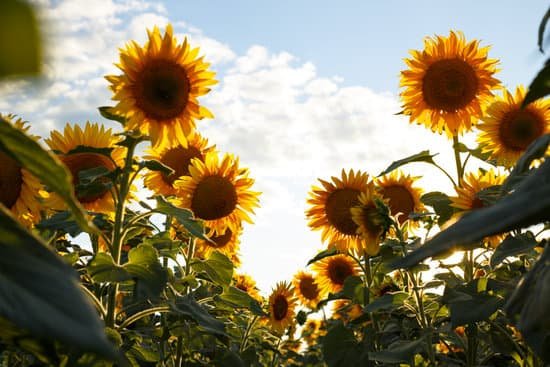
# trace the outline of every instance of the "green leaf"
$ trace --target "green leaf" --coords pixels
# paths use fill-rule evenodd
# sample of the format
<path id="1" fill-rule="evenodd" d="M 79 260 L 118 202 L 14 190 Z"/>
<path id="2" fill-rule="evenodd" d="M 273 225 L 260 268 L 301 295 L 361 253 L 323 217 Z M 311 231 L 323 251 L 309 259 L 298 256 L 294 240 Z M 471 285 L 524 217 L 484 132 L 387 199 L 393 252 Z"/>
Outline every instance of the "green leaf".
<path id="1" fill-rule="evenodd" d="M 538 34 L 538 39 L 537 43 L 541 52 L 544 52 L 543 48 L 544 34 L 546 26 L 550 18 L 550 10 L 549 8 L 543 17 L 539 25 Z"/>
<path id="2" fill-rule="evenodd" d="M 196 219 L 191 211 L 187 209 L 179 208 L 167 201 L 164 197 L 160 196 L 156 196 L 157 205 L 154 211 L 167 215 L 174 217 L 189 233 L 196 237 L 210 242 L 210 239 L 205 235 L 203 226 L 200 220 Z"/>
<path id="3" fill-rule="evenodd" d="M 542 98 L 550 94 L 550 59 L 546 61 L 546 62 L 543 68 L 539 72 L 531 83 L 528 91 L 522 104 L 522 107 L 524 107 L 538 99 Z"/>
<path id="4" fill-rule="evenodd" d="M 212 334 L 220 336 L 226 336 L 224 323 L 218 320 L 208 313 L 208 311 L 203 306 L 196 302 L 192 295 L 189 295 L 177 298 L 175 302 L 171 306 L 174 312 L 178 313 L 194 321 L 204 330 Z"/>
<path id="5" fill-rule="evenodd" d="M 366 356 L 363 351 L 361 346 L 357 342 L 354 335 L 353 330 L 346 328 L 339 320 L 333 327 L 329 328 L 328 332 L 322 339 L 322 352 L 326 362 L 329 367 L 345 367 L 360 366 L 365 359 Z"/>
<path id="6" fill-rule="evenodd" d="M 125 117 L 112 113 L 112 107 L 108 106 L 103 106 L 98 108 L 99 111 L 102 117 L 109 120 L 116 121 L 120 123 L 124 126 L 125 125 L 127 120 Z"/>
<path id="7" fill-rule="evenodd" d="M 157 171 L 162 173 L 167 176 L 171 175 L 175 172 L 173 169 L 168 166 L 157 160 L 152 159 L 150 160 L 145 160 L 140 162 L 140 167 L 143 167 L 148 169 L 152 171 Z"/>
<path id="8" fill-rule="evenodd" d="M 115 265 L 113 258 L 110 255 L 106 253 L 101 252 L 96 254 L 92 261 L 88 265 L 87 270 L 89 274 L 95 282 L 112 282 L 114 283 L 127 281 L 133 278 L 131 276 L 123 267 Z"/>
<path id="9" fill-rule="evenodd" d="M 473 323 L 479 321 L 486 320 L 504 304 L 504 300 L 502 298 L 486 294 L 481 293 L 475 295 L 469 300 L 451 302 L 449 306 L 451 319 L 452 328 L 459 326 Z"/>
<path id="10" fill-rule="evenodd" d="M 484 153 L 480 145 L 476 149 L 469 148 L 464 144 L 459 142 L 456 146 L 459 152 L 468 153 L 469 153 L 474 157 L 486 162 L 494 165 L 493 161 L 489 160 L 490 156 L 490 152 L 486 152 Z"/>
<path id="11" fill-rule="evenodd" d="M 84 351 L 90 351 L 112 358 L 116 357 L 116 353 L 103 332 L 104 325 L 98 317 L 94 308 L 79 288 L 79 275 L 39 239 L 22 227 L 5 208 L 0 205 L 0 315 L 36 336 L 48 339 L 55 339 Z"/>
<path id="12" fill-rule="evenodd" d="M 41 38 L 39 29 L 33 9 L 26 1 L 16 0 L 2 0 L 0 3 L 0 13 L 1 17 L 0 26 L 0 62 L 0 78 L 13 75 L 29 74 L 34 75 L 39 74 L 41 70 L 42 56 Z"/>
<path id="13" fill-rule="evenodd" d="M 318 253 L 316 256 L 308 261 L 307 265 L 309 265 L 318 261 L 324 258 L 331 256 L 337 255 L 339 252 L 335 249 L 328 249 Z"/>
<path id="14" fill-rule="evenodd" d="M 406 164 L 416 162 L 423 162 L 431 164 L 435 164 L 433 158 L 438 154 L 430 154 L 428 150 L 425 150 L 418 153 L 410 156 L 403 159 L 392 162 L 385 170 L 381 172 L 378 176 L 384 175 Z"/>
<path id="15" fill-rule="evenodd" d="M 382 295 L 366 306 L 365 311 L 369 312 L 384 311 L 390 311 L 402 306 L 404 301 L 408 298 L 408 294 L 404 292 L 396 292 L 394 293 L 389 293 Z"/>
<path id="16" fill-rule="evenodd" d="M 438 225 L 440 226 L 450 219 L 453 214 L 455 209 L 451 205 L 451 201 L 449 197 L 445 194 L 441 192 L 430 192 L 425 194 L 420 198 L 421 202 L 433 208 L 435 212 L 439 217 L 438 221 Z"/>
<path id="17" fill-rule="evenodd" d="M 494 268 L 495 267 L 508 257 L 518 255 L 526 252 L 534 248 L 538 243 L 534 236 L 529 232 L 514 236 L 508 235 L 501 244 L 497 247 L 492 256 L 490 262 L 491 267 Z"/>
<path id="18" fill-rule="evenodd" d="M 365 295 L 364 292 L 365 288 L 364 288 L 362 279 L 358 276 L 348 276 L 344 281 L 343 290 L 343 294 L 348 298 L 356 303 L 363 304 Z"/>
<path id="19" fill-rule="evenodd" d="M 227 286 L 230 284 L 233 274 L 233 264 L 229 258 L 223 254 L 217 251 L 214 251 L 207 260 L 201 260 L 197 259 L 192 262 L 191 265 L 194 270 L 198 272 L 203 272 L 215 283 L 222 286 Z"/>
<path id="20" fill-rule="evenodd" d="M 225 350 L 224 352 L 216 357 L 214 361 L 214 366 L 219 367 L 244 367 L 247 365 L 243 361 L 238 354 L 230 350 Z"/>
<path id="21" fill-rule="evenodd" d="M 226 287 L 221 295 L 215 297 L 215 299 L 220 300 L 233 306 L 246 308 L 250 310 L 255 314 L 259 316 L 264 316 L 265 314 L 262 310 L 261 305 L 253 298 L 246 292 L 242 291 L 242 290 L 232 286 Z"/>
<path id="22" fill-rule="evenodd" d="M 158 258 L 159 256 L 158 251 L 150 245 L 141 244 L 136 247 L 131 249 L 128 254 L 128 262 L 123 265 L 123 268 L 127 271 L 129 275 L 136 278 L 141 282 L 137 283 L 144 285 L 144 291 L 149 298 L 157 298 L 163 289 L 167 281 L 167 273 L 160 263 Z"/>
<path id="23" fill-rule="evenodd" d="M 536 159 L 538 159 L 544 156 L 550 143 L 550 134 L 545 134 L 537 139 L 529 145 L 523 155 L 519 159 L 510 174 L 502 185 L 502 189 L 505 193 L 511 191 L 513 187 L 517 186 L 518 183 L 525 178 L 525 174 L 528 172 L 532 162 Z"/>
<path id="24" fill-rule="evenodd" d="M 0 118 L 0 150 L 4 152 L 14 159 L 22 166 L 34 175 L 43 183 L 60 196 L 65 202 L 73 214 L 78 224 L 85 230 L 89 232 L 95 232 L 95 228 L 88 221 L 82 207 L 75 197 L 72 181 L 71 174 L 58 159 L 52 154 L 46 151 L 35 141 L 24 133 L 13 126 L 8 122 Z"/>
<path id="25" fill-rule="evenodd" d="M 83 232 L 82 228 L 78 225 L 73 216 L 71 212 L 67 211 L 59 212 L 37 223 L 36 228 L 43 230 L 52 230 L 54 231 L 61 230 L 75 238 L 78 235 Z M 106 219 L 106 214 L 96 213 L 92 220 L 95 226 L 102 229 L 109 225 Z"/>
<path id="26" fill-rule="evenodd" d="M 385 363 L 409 363 L 414 356 L 420 349 L 422 345 L 425 341 L 424 338 L 419 338 L 419 339 L 410 341 L 406 341 L 400 340 L 394 343 L 386 350 L 381 351 L 377 352 L 373 352 L 369 353 L 369 359 Z"/>

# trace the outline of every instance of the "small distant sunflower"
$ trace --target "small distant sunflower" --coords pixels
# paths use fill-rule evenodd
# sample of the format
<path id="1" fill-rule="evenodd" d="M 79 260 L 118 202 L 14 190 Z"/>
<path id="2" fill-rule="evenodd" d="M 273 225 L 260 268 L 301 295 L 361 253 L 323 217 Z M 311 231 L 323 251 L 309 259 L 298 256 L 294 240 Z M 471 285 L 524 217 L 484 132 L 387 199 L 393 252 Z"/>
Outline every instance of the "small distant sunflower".
<path id="1" fill-rule="evenodd" d="M 286 282 L 280 282 L 272 292 L 269 298 L 269 323 L 274 331 L 281 334 L 290 326 L 294 324 L 294 316 L 296 304 L 296 300 L 293 295 L 293 290 L 290 284 Z"/>
<path id="2" fill-rule="evenodd" d="M 72 174 L 73 184 L 75 189 L 79 183 L 79 172 L 103 166 L 110 171 L 114 170 L 116 166 L 123 167 L 126 149 L 115 145 L 120 140 L 112 134 L 112 130 L 96 123 L 87 122 L 83 130 L 78 124 L 73 126 L 66 124 L 63 134 L 57 131 L 52 131 L 49 139 L 45 139 L 46 143 L 58 156 Z M 101 192 L 90 194 L 83 194 L 76 192 L 77 198 L 86 209 L 93 212 L 112 213 L 114 209 L 114 203 L 110 190 L 106 189 Z M 66 207 L 60 197 L 52 193 L 47 200 L 47 206 L 57 210 L 61 210 Z M 113 148 L 110 157 L 96 151 L 95 148 Z M 86 148 L 90 148 L 87 152 Z"/>
<path id="3" fill-rule="evenodd" d="M 318 337 L 326 334 L 326 330 L 323 329 L 323 324 L 321 320 L 315 319 L 308 319 L 304 325 L 301 332 L 301 338 L 305 340 L 308 345 L 310 346 L 314 345 Z"/>
<path id="4" fill-rule="evenodd" d="M 204 162 L 194 158 L 189 168 L 190 176 L 183 176 L 174 182 L 174 186 L 178 191 L 178 198 L 182 207 L 192 210 L 196 217 L 202 219 L 207 227 L 220 234 L 228 228 L 235 233 L 240 228 L 242 220 L 252 223 L 248 213 L 253 213 L 253 209 L 258 206 L 258 197 L 260 193 L 249 190 L 255 181 L 248 177 L 248 169 L 239 168 L 238 159 L 227 153 L 220 162 L 216 152 L 208 152 L 205 157 Z"/>
<path id="5" fill-rule="evenodd" d="M 359 317 L 363 314 L 363 310 L 362 306 L 352 302 L 348 300 L 335 300 L 333 303 L 333 319 L 342 319 L 346 322 L 353 321 Z"/>
<path id="6" fill-rule="evenodd" d="M 379 195 L 374 186 L 369 186 L 359 195 L 359 204 L 351 209 L 352 220 L 357 224 L 357 233 L 362 237 L 363 241 L 362 249 L 368 254 L 373 256 L 378 254 L 381 242 L 390 225 L 391 221 L 389 218 L 387 210 L 380 207 L 376 200 L 383 203 L 383 198 Z"/>
<path id="7" fill-rule="evenodd" d="M 41 195 L 39 194 L 43 188 L 39 180 L 8 155 L 0 151 L 0 203 L 10 210 L 19 221 L 26 226 L 30 227 L 41 219 L 40 209 L 41 205 L 38 199 Z M 29 126 L 23 120 L 12 115 L 0 115 L 0 118 L 10 123 L 16 128 L 28 135 L 28 132 Z M 38 137 L 29 135 L 29 136 L 37 141 Z"/>
<path id="8" fill-rule="evenodd" d="M 317 309 L 317 305 L 323 296 L 320 291 L 320 289 L 315 280 L 313 275 L 302 270 L 300 270 L 294 277 L 292 282 L 295 290 L 295 294 L 301 303 L 305 306 L 313 310 Z"/>
<path id="9" fill-rule="evenodd" d="M 481 131 L 478 140 L 483 152 L 489 152 L 491 158 L 496 160 L 498 164 L 507 167 L 513 166 L 517 160 L 531 143 L 539 137 L 550 132 L 550 99 L 540 99 L 528 104 L 525 108 L 521 107 L 526 94 L 524 86 L 518 86 L 514 95 L 506 90 L 503 96 L 496 99 L 488 108 L 478 127 Z"/>
<path id="10" fill-rule="evenodd" d="M 506 176 L 493 170 L 483 172 L 481 170 L 476 173 L 468 173 L 462 181 L 460 187 L 456 187 L 457 197 L 450 197 L 451 201 L 451 206 L 461 210 L 460 216 L 466 212 L 482 208 L 486 206 L 486 204 L 478 195 L 482 190 L 493 186 L 500 185 L 505 181 Z M 489 246 L 496 247 L 504 239 L 505 235 L 495 235 L 485 239 Z"/>
<path id="11" fill-rule="evenodd" d="M 424 42 L 424 51 L 410 50 L 412 58 L 404 60 L 410 69 L 401 72 L 400 86 L 405 89 L 401 92 L 404 114 L 409 115 L 411 122 L 422 124 L 440 134 L 444 131 L 451 138 L 471 129 L 472 125 L 482 116 L 483 109 L 489 98 L 493 95 L 492 90 L 499 86 L 499 81 L 492 76 L 498 71 L 496 67 L 498 60 L 488 58 L 488 47 L 479 48 L 479 41 L 475 40 L 467 42 L 462 32 L 451 31 L 449 37 L 437 36 L 433 38 L 427 37 Z"/>
<path id="12" fill-rule="evenodd" d="M 253 278 L 249 275 L 245 274 L 234 274 L 233 277 L 234 286 L 239 289 L 247 293 L 253 298 L 259 302 L 262 302 L 263 298 L 259 293 L 256 283 Z"/>
<path id="13" fill-rule="evenodd" d="M 424 204 L 419 200 L 423 193 L 422 189 L 415 186 L 415 183 L 420 177 L 413 177 L 398 170 L 396 170 L 376 180 L 375 183 L 381 193 L 382 197 L 386 199 L 392 216 L 397 218 L 399 225 L 403 225 L 404 222 L 408 220 L 410 214 L 414 212 L 418 213 L 425 210 Z M 409 221 L 409 229 L 415 229 L 420 225 L 415 221 Z"/>
<path id="14" fill-rule="evenodd" d="M 230 258 L 237 252 L 239 245 L 239 238 L 242 233 L 242 227 L 237 227 L 237 229 L 232 229 L 228 227 L 221 231 L 220 233 L 216 232 L 210 232 L 209 237 L 212 242 L 199 239 L 196 240 L 196 249 L 201 252 L 205 258 L 208 258 L 212 252 L 219 251 Z"/>
<path id="15" fill-rule="evenodd" d="M 174 173 L 167 175 L 158 171 L 151 171 L 145 174 L 144 181 L 145 186 L 158 194 L 166 196 L 175 195 L 177 190 L 173 187 L 174 181 L 182 176 L 189 176 L 189 166 L 194 158 L 204 161 L 204 156 L 209 152 L 214 150 L 214 146 L 208 146 L 208 141 L 197 133 L 193 132 L 188 138 L 187 146 L 179 145 L 169 148 L 159 149 L 152 148 L 144 158 L 157 160 L 174 170 Z"/>
<path id="16" fill-rule="evenodd" d="M 323 187 L 312 186 L 307 202 L 311 207 L 306 211 L 306 215 L 309 220 L 308 225 L 314 230 L 322 230 L 322 240 L 331 243 L 337 244 L 339 250 L 344 251 L 357 249 L 361 248 L 361 236 L 357 234 L 358 225 L 353 221 L 350 209 L 358 205 L 360 193 L 366 190 L 369 185 L 373 185 L 369 180 L 369 175 L 358 170 L 356 174 L 352 169 L 347 173 L 342 169 L 341 178 L 332 177 L 332 183 L 319 179 Z"/>
<path id="17" fill-rule="evenodd" d="M 138 130 L 150 136 L 153 146 L 161 148 L 181 144 L 186 145 L 186 137 L 195 129 L 195 119 L 212 118 L 212 112 L 199 104 L 197 98 L 210 92 L 209 86 L 216 84 L 215 73 L 208 70 L 209 64 L 203 61 L 203 57 L 198 57 L 199 48 L 191 48 L 186 39 L 179 45 L 173 34 L 172 25 L 167 25 L 164 36 L 156 26 L 148 34 L 148 42 L 142 47 L 133 41 L 127 45 L 126 49 L 121 49 L 120 61 L 116 66 L 125 74 L 106 76 L 114 95 L 112 99 L 118 102 L 111 112 L 124 116 L 128 119 L 126 128 L 130 130 Z"/>
<path id="18" fill-rule="evenodd" d="M 336 293 L 342 290 L 345 280 L 350 276 L 358 275 L 358 270 L 357 265 L 351 257 L 343 254 L 326 257 L 316 262 L 312 265 L 312 269 L 316 274 L 316 280 L 322 294 Z"/>

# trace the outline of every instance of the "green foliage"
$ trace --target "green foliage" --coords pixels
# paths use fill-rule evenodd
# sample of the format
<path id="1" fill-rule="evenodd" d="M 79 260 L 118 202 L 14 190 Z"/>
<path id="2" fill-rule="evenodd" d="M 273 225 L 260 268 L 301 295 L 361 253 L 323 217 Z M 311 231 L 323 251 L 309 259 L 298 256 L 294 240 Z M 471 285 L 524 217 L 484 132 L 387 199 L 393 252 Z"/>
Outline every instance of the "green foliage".
<path id="1" fill-rule="evenodd" d="M 433 158 L 438 154 L 430 154 L 429 150 L 425 150 L 418 153 L 402 159 L 392 162 L 385 170 L 381 172 L 378 176 L 384 175 L 400 167 L 409 163 L 418 162 L 423 162 L 431 164 L 435 164 Z"/>

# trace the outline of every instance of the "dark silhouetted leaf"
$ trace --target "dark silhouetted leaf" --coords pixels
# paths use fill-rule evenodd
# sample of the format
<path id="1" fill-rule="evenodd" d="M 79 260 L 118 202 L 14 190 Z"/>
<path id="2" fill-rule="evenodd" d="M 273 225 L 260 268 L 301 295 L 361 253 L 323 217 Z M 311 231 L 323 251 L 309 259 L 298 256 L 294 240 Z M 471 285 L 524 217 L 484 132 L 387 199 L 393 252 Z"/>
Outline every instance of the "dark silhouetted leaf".
<path id="1" fill-rule="evenodd" d="M 496 249 L 491 258 L 490 263 L 491 267 L 493 268 L 499 264 L 505 259 L 510 256 L 515 256 L 526 252 L 532 249 L 537 245 L 537 241 L 531 233 L 525 233 L 515 236 L 508 235 L 505 239 Z"/>
<path id="2" fill-rule="evenodd" d="M 261 305 L 253 298 L 246 292 L 242 290 L 232 286 L 226 287 L 221 295 L 215 297 L 215 298 L 234 306 L 238 307 L 242 307 L 246 308 L 250 310 L 255 314 L 259 316 L 264 316 L 265 314 L 262 310 Z"/>
<path id="3" fill-rule="evenodd" d="M 336 325 L 329 329 L 327 334 L 322 339 L 322 352 L 326 362 L 329 367 L 345 367 L 360 366 L 366 360 L 367 356 L 366 352 L 356 341 L 353 331 L 347 328 L 339 321 Z"/>
<path id="4" fill-rule="evenodd" d="M 162 173 L 166 175 L 167 176 L 173 174 L 175 171 L 171 168 L 170 167 L 165 165 L 161 162 L 160 161 L 151 159 L 152 160 L 145 160 L 140 162 L 140 166 L 148 169 L 152 171 L 157 171 Z"/>
<path id="5" fill-rule="evenodd" d="M 98 108 L 99 111 L 102 117 L 109 120 L 116 121 L 120 123 L 124 126 L 126 123 L 126 118 L 122 116 L 114 114 L 111 110 L 113 108 L 109 106 L 103 106 Z"/>
<path id="6" fill-rule="evenodd" d="M 536 100 L 544 97 L 550 94 L 550 59 L 546 61 L 546 62 L 543 68 L 539 72 L 531 83 L 529 87 L 528 91 L 522 104 L 523 107 Z"/>
<path id="7" fill-rule="evenodd" d="M 385 170 L 381 172 L 378 176 L 384 175 L 406 164 L 416 162 L 423 162 L 431 164 L 434 164 L 433 157 L 438 154 L 430 154 L 428 150 L 426 150 L 419 153 L 410 156 L 403 159 L 392 162 Z"/>
<path id="8" fill-rule="evenodd" d="M 226 336 L 224 323 L 218 320 L 208 313 L 208 312 L 205 308 L 195 301 L 191 294 L 186 296 L 179 297 L 171 307 L 176 312 L 194 321 L 206 331 L 215 335 Z"/>
<path id="9" fill-rule="evenodd" d="M 450 219 L 455 209 L 450 205 L 451 201 L 449 197 L 445 194 L 441 192 L 431 192 L 423 195 L 420 200 L 424 204 L 432 207 L 437 215 L 439 216 L 438 221 L 438 225 L 441 226 Z"/>
<path id="10" fill-rule="evenodd" d="M 339 252 L 335 249 L 327 249 L 329 250 L 325 250 L 318 253 L 315 257 L 308 261 L 307 265 L 309 265 L 318 261 L 324 258 L 331 256 L 337 255 Z"/>
<path id="11" fill-rule="evenodd" d="M 547 134 L 540 137 L 529 145 L 523 155 L 519 159 L 510 174 L 502 185 L 502 192 L 510 192 L 517 184 L 523 180 L 528 172 L 532 162 L 536 159 L 538 159 L 544 156 L 550 143 L 550 134 Z"/>
<path id="12" fill-rule="evenodd" d="M 398 341 L 394 343 L 386 350 L 377 352 L 373 352 L 369 353 L 369 359 L 385 363 L 408 363 L 421 348 L 422 344 L 426 341 L 422 338 L 411 341 Z"/>
<path id="13" fill-rule="evenodd" d="M 403 305 L 403 302 L 408 298 L 408 294 L 404 292 L 397 292 L 395 293 L 388 293 L 381 296 L 377 298 L 366 306 L 365 311 L 369 312 L 384 311 L 389 311 L 397 308 Z"/>
<path id="14" fill-rule="evenodd" d="M 544 52 L 543 46 L 545 29 L 549 19 L 550 19 L 550 10 L 549 8 L 543 17 L 539 25 L 538 34 L 538 38 L 537 43 L 541 52 Z"/>
<path id="15" fill-rule="evenodd" d="M 204 229 L 202 224 L 200 220 L 196 219 L 191 211 L 187 209 L 179 208 L 170 203 L 165 199 L 161 196 L 156 196 L 157 204 L 155 211 L 164 214 L 169 215 L 175 218 L 189 233 L 198 238 L 208 241 L 211 241 L 204 233 Z"/>

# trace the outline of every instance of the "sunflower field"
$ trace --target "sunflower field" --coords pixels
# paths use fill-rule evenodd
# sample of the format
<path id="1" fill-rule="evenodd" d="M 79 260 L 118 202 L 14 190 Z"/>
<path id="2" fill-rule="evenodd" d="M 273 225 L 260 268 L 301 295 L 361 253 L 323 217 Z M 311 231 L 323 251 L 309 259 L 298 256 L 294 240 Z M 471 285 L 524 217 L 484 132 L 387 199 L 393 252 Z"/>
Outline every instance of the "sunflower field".
<path id="1" fill-rule="evenodd" d="M 144 45 L 132 40 L 119 50 L 118 75 L 106 75 L 113 100 L 98 108 L 98 116 L 118 122 L 118 130 L 93 122 L 71 123 L 42 137 L 29 133 L 30 124 L 14 111 L 1 111 L 0 122 L 0 366 L 229 366 L 506 366 L 533 367 L 550 365 L 550 253 L 548 237 L 550 218 L 550 98 L 550 61 L 528 87 L 505 90 L 498 78 L 499 60 L 492 58 L 488 46 L 457 31 L 425 37 L 423 50 L 411 50 L 400 75 L 401 113 L 412 123 L 446 136 L 455 159 L 455 167 L 445 167 L 427 150 L 393 162 L 378 175 L 351 168 L 312 183 L 305 214 L 311 231 L 318 231 L 324 248 L 290 279 L 281 279 L 265 297 L 251 276 L 240 272 L 239 243 L 245 221 L 252 225 L 261 194 L 254 189 L 254 176 L 235 155 L 219 151 L 214 142 L 197 132 L 196 125 L 215 116 L 199 99 L 217 85 L 216 74 L 197 46 L 175 37 L 172 26 L 148 28 Z M 17 37 L 0 37 L 0 78 L 40 73 L 42 51 L 33 11 L 24 1 L 1 1 L 0 12 L 20 20 L 0 28 L 0 32 L 17 30 Z M 400 168 L 415 161 L 435 166 L 454 188 L 454 195 L 422 189 L 416 177 Z M 476 134 L 477 146 L 469 148 L 461 139 L 465 133 Z M 548 12 L 540 25 L 539 44 L 542 48 Z M 143 187 L 154 194 L 147 199 L 139 194 Z"/>

